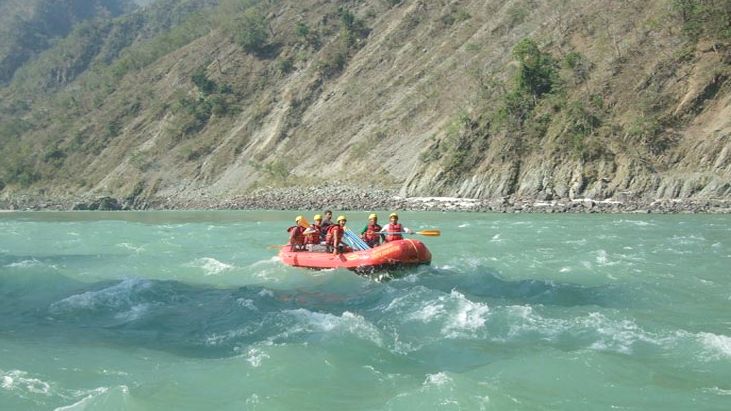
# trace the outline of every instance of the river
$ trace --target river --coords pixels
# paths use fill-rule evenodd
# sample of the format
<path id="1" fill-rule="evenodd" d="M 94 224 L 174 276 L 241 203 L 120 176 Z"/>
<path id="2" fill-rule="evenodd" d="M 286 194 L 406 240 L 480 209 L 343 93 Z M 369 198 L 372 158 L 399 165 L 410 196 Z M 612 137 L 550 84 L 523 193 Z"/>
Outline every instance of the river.
<path id="1" fill-rule="evenodd" d="M 441 237 L 421 237 L 433 254 L 433 264 L 401 272 L 394 280 L 379 282 L 342 270 L 316 271 L 285 267 L 276 259 L 276 245 L 285 242 L 294 211 L 182 211 L 174 212 L 49 212 L 0 214 L 0 410 L 418 410 L 538 410 L 542 409 L 727 410 L 731 401 L 731 215 L 572 215 L 403 212 L 400 220 L 411 229 L 441 228 Z M 349 221 L 358 232 L 368 213 L 350 213 Z"/>

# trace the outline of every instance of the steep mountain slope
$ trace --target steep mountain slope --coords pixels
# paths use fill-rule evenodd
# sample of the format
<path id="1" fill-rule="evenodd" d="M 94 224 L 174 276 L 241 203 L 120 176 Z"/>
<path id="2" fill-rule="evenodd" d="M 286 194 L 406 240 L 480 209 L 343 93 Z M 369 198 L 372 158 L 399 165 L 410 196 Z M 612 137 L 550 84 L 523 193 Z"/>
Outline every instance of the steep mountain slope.
<path id="1" fill-rule="evenodd" d="M 581 0 L 560 3 L 536 0 L 488 1 L 262 1 L 178 2 L 188 7 L 170 22 L 154 18 L 155 4 L 134 14 L 87 25 L 22 67 L 12 82 L 2 90 L 0 147 L 4 160 L 0 168 L 4 199 L 26 193 L 52 197 L 104 194 L 133 199 L 160 197 L 188 198 L 206 195 L 225 199 L 262 186 L 313 186 L 336 180 L 358 185 L 400 188 L 404 195 L 454 195 L 485 198 L 509 196 L 521 198 L 728 198 L 731 194 L 731 54 L 728 3 L 721 1 L 615 1 Z"/>
<path id="2" fill-rule="evenodd" d="M 16 70 L 39 53 L 53 46 L 54 42 L 70 33 L 74 26 L 82 22 L 99 16 L 112 17 L 118 16 L 132 9 L 132 2 L 125 0 L 67 0 L 55 1 L 31 0 L 2 0 L 0 4 L 0 84 L 5 84 L 10 81 Z"/>

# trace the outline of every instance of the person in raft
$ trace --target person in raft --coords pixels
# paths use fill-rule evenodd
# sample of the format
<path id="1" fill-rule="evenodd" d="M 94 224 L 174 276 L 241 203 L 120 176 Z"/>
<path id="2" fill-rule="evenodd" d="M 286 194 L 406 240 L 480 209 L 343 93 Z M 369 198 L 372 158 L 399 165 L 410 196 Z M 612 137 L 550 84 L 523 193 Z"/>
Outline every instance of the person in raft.
<path id="1" fill-rule="evenodd" d="M 304 243 L 307 250 L 310 251 L 324 251 L 327 249 L 323 246 L 321 246 L 321 235 L 322 229 L 321 225 L 322 221 L 322 217 L 319 213 L 313 217 L 314 223 L 309 226 L 303 233 L 305 237 Z"/>
<path id="2" fill-rule="evenodd" d="M 288 228 L 287 230 L 290 234 L 289 240 L 290 250 L 293 251 L 299 251 L 304 249 L 305 240 L 304 231 L 304 227 L 300 226 L 300 222 L 305 217 L 301 216 L 297 216 L 295 219 L 295 225 Z"/>
<path id="3" fill-rule="evenodd" d="M 331 220 L 332 218 L 332 211 L 327 209 L 324 213 L 324 218 L 321 224 L 321 241 L 324 242 L 328 231 L 329 227 L 333 224 Z"/>
<path id="4" fill-rule="evenodd" d="M 373 213 L 369 215 L 369 223 L 365 225 L 361 232 L 361 238 L 372 248 L 380 245 L 381 240 L 383 236 L 380 232 L 382 228 L 377 222 L 377 214 Z"/>
<path id="5" fill-rule="evenodd" d="M 342 252 L 342 239 L 344 235 L 345 229 L 345 225 L 347 221 L 345 216 L 342 215 L 337 218 L 337 224 L 333 224 L 328 227 L 328 229 L 325 242 L 328 247 L 332 249 L 333 254 L 337 254 Z"/>
<path id="6" fill-rule="evenodd" d="M 398 222 L 398 214 L 394 212 L 389 215 L 390 223 L 386 224 L 380 231 L 380 233 L 385 234 L 385 242 L 399 240 L 403 239 L 403 233 L 413 234 L 414 231 L 404 226 Z"/>

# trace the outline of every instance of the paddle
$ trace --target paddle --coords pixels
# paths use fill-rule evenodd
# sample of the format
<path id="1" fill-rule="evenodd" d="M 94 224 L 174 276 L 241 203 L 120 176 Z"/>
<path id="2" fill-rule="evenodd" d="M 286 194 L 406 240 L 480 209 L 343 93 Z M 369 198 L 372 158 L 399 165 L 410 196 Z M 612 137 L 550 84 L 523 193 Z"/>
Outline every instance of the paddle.
<path id="1" fill-rule="evenodd" d="M 381 234 L 387 235 L 390 234 L 417 234 L 427 236 L 436 237 L 440 236 L 441 232 L 440 230 L 436 229 L 426 229 L 428 230 L 423 230 L 415 232 L 382 232 Z"/>

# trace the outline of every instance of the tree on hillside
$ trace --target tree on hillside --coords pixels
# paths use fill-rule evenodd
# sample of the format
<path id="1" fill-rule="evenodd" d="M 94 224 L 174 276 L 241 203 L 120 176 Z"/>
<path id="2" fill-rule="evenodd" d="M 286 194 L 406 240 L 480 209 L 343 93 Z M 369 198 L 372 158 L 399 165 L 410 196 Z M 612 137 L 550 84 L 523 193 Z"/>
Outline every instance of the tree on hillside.
<path id="1" fill-rule="evenodd" d="M 517 88 L 522 91 L 532 95 L 534 99 L 538 99 L 543 95 L 550 92 L 557 79 L 556 63 L 550 55 L 541 51 L 532 39 L 526 38 L 518 43 L 513 49 L 513 56 L 517 59 L 520 64 L 519 70 L 515 80 Z"/>

